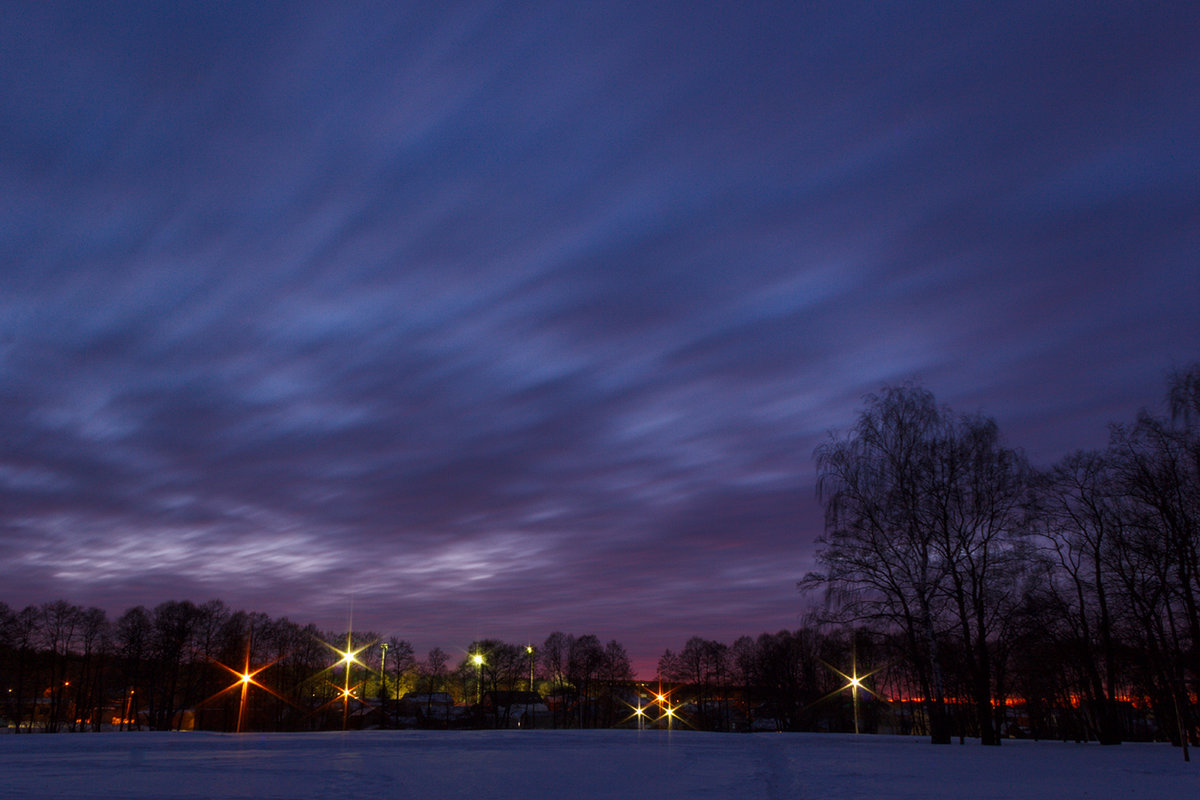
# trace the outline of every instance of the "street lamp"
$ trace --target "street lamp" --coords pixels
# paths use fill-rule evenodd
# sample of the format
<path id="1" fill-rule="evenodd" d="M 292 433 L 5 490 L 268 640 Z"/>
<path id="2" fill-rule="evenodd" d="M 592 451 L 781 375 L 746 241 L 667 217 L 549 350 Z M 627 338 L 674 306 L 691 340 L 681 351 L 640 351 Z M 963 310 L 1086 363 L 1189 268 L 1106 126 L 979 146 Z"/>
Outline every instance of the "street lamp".
<path id="1" fill-rule="evenodd" d="M 482 667 L 484 663 L 484 659 L 481 653 L 476 653 L 472 655 L 472 660 L 477 668 L 477 704 L 482 702 Z"/>
<path id="2" fill-rule="evenodd" d="M 670 691 L 663 692 L 660 682 L 658 691 L 654 694 L 653 703 L 657 704 L 660 712 L 655 722 L 656 729 L 664 716 L 668 721 L 668 730 L 672 730 L 675 713 L 675 708 L 672 707 L 670 697 Z"/>
<path id="3" fill-rule="evenodd" d="M 135 692 L 135 689 L 130 689 L 128 698 L 126 702 L 124 714 L 121 721 L 121 730 L 127 730 L 132 726 L 129 717 Z"/>
<path id="4" fill-rule="evenodd" d="M 849 680 L 849 685 L 852 691 L 852 700 L 855 731 L 856 735 L 860 733 L 859 714 L 859 690 L 862 686 L 861 679 L 857 676 L 857 672 L 856 668 L 852 668 L 852 674 Z"/>
<path id="5" fill-rule="evenodd" d="M 844 679 L 846 683 L 837 689 L 833 694 L 849 689 L 851 689 L 855 734 L 860 734 L 859 707 L 859 690 L 869 695 L 878 696 L 862 682 L 879 670 L 877 670 L 860 675 L 857 671 L 856 653 L 852 653 L 852 660 L 851 673 L 847 674 L 827 664 L 831 669 Z"/>
<path id="6" fill-rule="evenodd" d="M 244 714 L 246 707 L 249 687 L 253 679 L 253 674 L 248 671 L 248 663 L 247 666 L 247 671 L 240 674 L 237 681 L 240 685 L 240 694 L 238 715 L 236 732 L 241 733 L 243 725 Z"/>
<path id="7" fill-rule="evenodd" d="M 357 660 L 357 655 L 364 650 L 366 646 L 353 650 L 352 635 L 347 633 L 346 649 L 342 650 L 329 646 L 342 657 L 333 666 L 344 665 L 344 683 L 340 693 L 343 704 L 343 731 L 348 727 L 349 700 L 355 696 L 351 684 L 351 668 L 354 663 L 362 663 Z"/>
<path id="8" fill-rule="evenodd" d="M 525 649 L 529 657 L 529 692 L 533 693 L 534 677 L 534 649 L 531 645 L 527 645 Z"/>
<path id="9" fill-rule="evenodd" d="M 385 642 L 380 644 L 381 652 L 381 668 L 380 673 L 382 689 L 382 697 L 385 703 L 388 698 L 387 692 L 386 669 L 386 656 L 389 645 Z"/>

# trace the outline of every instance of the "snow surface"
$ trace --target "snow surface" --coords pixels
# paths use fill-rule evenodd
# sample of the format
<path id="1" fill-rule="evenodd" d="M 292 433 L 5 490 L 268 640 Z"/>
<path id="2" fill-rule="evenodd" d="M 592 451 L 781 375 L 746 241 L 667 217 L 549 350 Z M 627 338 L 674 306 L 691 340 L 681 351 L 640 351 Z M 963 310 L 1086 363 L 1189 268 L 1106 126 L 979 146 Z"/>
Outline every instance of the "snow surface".
<path id="1" fill-rule="evenodd" d="M 1180 750 L 1163 744 L 1128 743 L 1107 749 L 1095 744 L 1014 741 L 997 748 L 957 745 L 934 747 L 923 738 L 821 734 L 715 734 L 684 731 L 513 731 L 454 732 L 390 731 L 297 734 L 123 733 L 0 736 L 0 798 L 203 798 L 500 798 L 571 798 L 581 800 L 597 798 L 752 798 L 799 800 L 811 798 L 1002 798 L 1067 800 L 1071 798 L 1200 798 L 1200 762 L 1183 763 Z"/>

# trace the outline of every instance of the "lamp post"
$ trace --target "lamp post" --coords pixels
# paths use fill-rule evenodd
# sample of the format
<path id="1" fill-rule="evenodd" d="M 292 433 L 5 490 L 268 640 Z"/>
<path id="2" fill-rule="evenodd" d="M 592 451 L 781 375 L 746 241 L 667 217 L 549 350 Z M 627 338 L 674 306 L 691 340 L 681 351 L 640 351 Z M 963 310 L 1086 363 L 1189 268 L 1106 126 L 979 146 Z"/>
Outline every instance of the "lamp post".
<path id="1" fill-rule="evenodd" d="M 125 708 L 124 714 L 121 721 L 121 730 L 129 730 L 132 726 L 129 716 L 132 705 L 133 699 L 135 693 L 135 689 L 130 689 Z"/>
<path id="2" fill-rule="evenodd" d="M 660 713 L 656 721 L 656 727 L 664 716 L 668 719 L 668 731 L 673 730 L 673 722 L 675 714 L 675 708 L 672 707 L 670 699 L 670 692 L 662 693 L 660 681 L 659 690 L 655 695 L 654 700 L 658 705 Z"/>
<path id="3" fill-rule="evenodd" d="M 534 684 L 534 649 L 531 645 L 527 645 L 526 649 L 529 659 L 529 692 L 532 693 Z"/>
<path id="4" fill-rule="evenodd" d="M 835 695 L 847 689 L 851 689 L 855 734 L 860 734 L 859 694 L 860 690 L 869 695 L 876 696 L 874 692 L 864 684 L 865 680 L 874 674 L 877 670 L 860 675 L 857 670 L 857 663 L 856 652 L 852 652 L 852 659 L 851 672 L 847 674 L 827 664 L 830 668 L 844 679 L 846 683 L 835 691 Z"/>
<path id="5" fill-rule="evenodd" d="M 240 734 L 242 732 L 243 722 L 247 701 L 249 687 L 253 679 L 253 675 L 248 670 L 247 664 L 247 671 L 241 674 L 238 679 L 238 683 L 240 683 L 240 694 L 236 732 Z"/>
<path id="6" fill-rule="evenodd" d="M 386 656 L 389 644 L 385 642 L 380 642 L 381 656 L 381 667 L 380 671 L 381 687 L 381 710 L 384 721 L 384 726 L 387 727 L 386 723 L 387 719 L 387 707 L 388 693 L 386 669 Z"/>
<path id="7" fill-rule="evenodd" d="M 484 663 L 484 659 L 481 653 L 476 653 L 472 655 L 472 660 L 477 668 L 477 704 L 481 703 L 482 697 L 482 667 Z"/>
<path id="8" fill-rule="evenodd" d="M 348 650 L 350 646 L 348 642 L 348 649 L 342 660 L 344 667 L 344 684 L 342 692 L 343 708 L 343 731 L 347 730 L 348 724 L 348 716 L 349 700 L 351 696 L 350 681 L 350 677 L 351 665 L 353 661 L 353 653 Z"/>
<path id="9" fill-rule="evenodd" d="M 380 643 L 381 653 L 381 668 L 380 672 L 382 691 L 382 698 L 385 702 L 388 698 L 386 674 L 386 656 L 389 645 L 386 643 Z"/>
<path id="10" fill-rule="evenodd" d="M 333 649 L 343 657 L 336 663 L 344 665 L 344 683 L 341 693 L 343 704 L 343 730 L 347 730 L 348 724 L 349 707 L 350 699 L 354 696 L 351 684 L 351 669 L 356 660 L 357 654 L 366 648 L 353 649 L 352 635 L 347 633 L 346 650 Z"/>
<path id="11" fill-rule="evenodd" d="M 851 674 L 846 677 L 852 693 L 852 703 L 855 731 L 856 736 L 860 733 L 859 712 L 859 688 L 866 690 L 861 681 L 867 676 L 859 676 L 857 670 L 857 659 L 856 646 L 852 648 L 852 665 Z"/>
<path id="12" fill-rule="evenodd" d="M 861 680 L 857 675 L 854 669 L 850 680 L 850 684 L 852 692 L 852 701 L 855 731 L 856 736 L 860 733 L 859 714 L 859 696 L 858 691 L 861 686 Z"/>

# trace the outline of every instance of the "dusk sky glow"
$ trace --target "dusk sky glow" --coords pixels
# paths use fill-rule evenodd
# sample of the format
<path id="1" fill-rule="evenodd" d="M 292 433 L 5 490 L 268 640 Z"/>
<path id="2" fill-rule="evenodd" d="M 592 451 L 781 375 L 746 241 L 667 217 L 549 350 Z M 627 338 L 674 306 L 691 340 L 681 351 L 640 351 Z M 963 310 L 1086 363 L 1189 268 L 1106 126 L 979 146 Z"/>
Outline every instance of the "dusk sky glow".
<path id="1" fill-rule="evenodd" d="M 1200 358 L 1200 3 L 1007 3 L 20 3 L 5 5 L 0 54 L 0 600 L 16 607 L 62 598 L 117 614 L 136 604 L 212 599 L 337 631 L 353 624 L 459 654 L 476 636 L 537 643 L 554 630 L 621 640 L 645 677 L 659 654 L 695 635 L 724 640 L 798 626 L 805 603 L 796 590 L 822 528 L 812 454 L 830 430 L 851 426 L 867 392 L 915 379 L 957 411 L 986 413 L 1038 466 L 1106 442 L 1108 422 L 1131 422 L 1140 406 L 1159 410 L 1167 371 Z"/>

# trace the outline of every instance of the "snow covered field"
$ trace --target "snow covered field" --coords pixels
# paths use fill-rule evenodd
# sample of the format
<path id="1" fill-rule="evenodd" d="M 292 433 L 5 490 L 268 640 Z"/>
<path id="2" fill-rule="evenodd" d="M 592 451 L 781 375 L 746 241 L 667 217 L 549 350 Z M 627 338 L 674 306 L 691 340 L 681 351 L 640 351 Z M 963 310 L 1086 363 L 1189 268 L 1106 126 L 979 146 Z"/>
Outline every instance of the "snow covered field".
<path id="1" fill-rule="evenodd" d="M 0 736 L 0 798 L 204 798 L 472 798 L 580 798 L 752 798 L 800 800 L 811 798 L 1000 798 L 1068 800 L 1072 798 L 1200 798 L 1200 762 L 1184 763 L 1179 750 L 1160 744 L 1125 744 L 1115 748 L 1050 742 L 1007 742 L 1000 748 L 955 745 L 935 748 L 920 738 L 815 734 L 708 734 L 687 731 L 482 731 L 460 732 L 384 731 L 301 734 L 125 733 Z"/>

